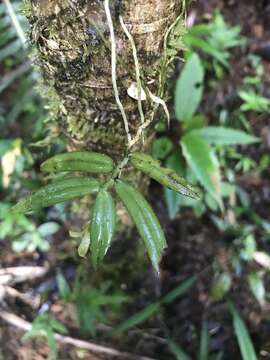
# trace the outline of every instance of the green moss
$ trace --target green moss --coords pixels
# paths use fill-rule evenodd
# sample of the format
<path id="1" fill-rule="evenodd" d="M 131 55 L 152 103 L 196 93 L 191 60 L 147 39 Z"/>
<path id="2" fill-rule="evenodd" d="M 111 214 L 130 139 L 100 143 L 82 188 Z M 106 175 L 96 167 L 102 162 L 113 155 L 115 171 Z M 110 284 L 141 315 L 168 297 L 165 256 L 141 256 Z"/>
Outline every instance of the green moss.
<path id="1" fill-rule="evenodd" d="M 20 10 L 24 16 L 29 17 L 31 16 L 32 12 L 32 6 L 30 0 L 23 0 L 20 6 Z"/>

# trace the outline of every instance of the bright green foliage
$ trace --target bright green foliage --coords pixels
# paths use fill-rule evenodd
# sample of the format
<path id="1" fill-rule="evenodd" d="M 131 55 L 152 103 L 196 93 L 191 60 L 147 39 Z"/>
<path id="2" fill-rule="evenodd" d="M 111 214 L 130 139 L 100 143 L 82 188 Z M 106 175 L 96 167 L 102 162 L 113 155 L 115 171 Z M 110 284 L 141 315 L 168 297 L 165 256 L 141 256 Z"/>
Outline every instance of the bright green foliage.
<path id="1" fill-rule="evenodd" d="M 234 329 L 238 342 L 241 352 L 243 360 L 256 360 L 257 358 L 254 347 L 246 326 L 239 313 L 236 307 L 231 303 L 229 303 L 229 308 L 233 318 L 233 323 Z"/>
<path id="2" fill-rule="evenodd" d="M 141 193 L 134 188 L 130 185 L 120 181 L 115 184 L 115 189 L 117 194 L 125 206 L 136 226 L 140 235 L 143 240 L 148 253 L 150 259 L 155 270 L 159 273 L 159 264 L 163 251 L 166 246 L 166 242 L 164 234 L 159 222 L 151 207 Z"/>
<path id="3" fill-rule="evenodd" d="M 52 317 L 49 313 L 44 313 L 37 316 L 32 324 L 32 328 L 23 336 L 23 340 L 27 340 L 34 337 L 46 336 L 48 344 L 50 348 L 51 352 L 47 360 L 57 360 L 57 346 L 56 341 L 54 335 L 55 332 L 66 334 L 67 330 L 64 325 L 63 325 Z"/>
<path id="4" fill-rule="evenodd" d="M 94 152 L 80 151 L 76 151 L 72 152 L 66 153 L 56 155 L 49 159 L 44 162 L 41 166 L 41 170 L 47 172 L 62 172 L 77 171 L 93 173 L 106 173 L 111 172 L 114 168 L 114 164 L 112 159 L 108 156 L 104 154 Z"/>
<path id="5" fill-rule="evenodd" d="M 14 206 L 12 210 L 15 212 L 21 212 L 28 213 L 42 208 L 47 207 L 63 202 L 90 194 L 98 192 L 99 188 L 99 183 L 96 179 L 88 177 L 69 177 L 53 183 L 43 187 L 27 197 Z"/>
<path id="6" fill-rule="evenodd" d="M 12 247 L 14 251 L 25 251 L 32 252 L 36 250 L 45 251 L 49 250 L 49 244 L 46 238 L 56 233 L 59 229 L 59 225 L 54 222 L 46 222 L 39 226 L 37 226 L 31 221 L 23 214 L 19 213 L 14 213 L 10 211 L 11 207 L 11 204 L 5 203 L 0 203 L 0 240 L 4 239 L 8 237 L 13 238 Z"/>
<path id="7" fill-rule="evenodd" d="M 90 245 L 92 262 L 94 267 L 97 268 L 100 263 L 103 259 L 111 243 L 114 234 L 116 222 L 116 213 L 114 201 L 112 197 L 108 191 L 102 189 L 98 194 L 96 200 L 93 210 L 90 227 Z"/>
<path id="8" fill-rule="evenodd" d="M 268 98 L 261 96 L 252 90 L 248 90 L 250 91 L 239 91 L 239 95 L 243 102 L 240 109 L 243 111 L 248 111 L 265 112 L 269 113 L 270 111 L 270 101 Z"/>
<path id="9" fill-rule="evenodd" d="M 36 228 L 36 227 L 32 225 L 29 230 L 25 233 L 18 237 L 13 241 L 12 246 L 15 251 L 20 252 L 25 250 L 29 252 L 33 252 L 37 249 L 41 251 L 48 251 L 50 247 L 48 242 L 46 241 L 46 237 L 54 235 L 58 231 L 60 227 L 57 223 L 53 222 L 46 222 Z"/>
<path id="10" fill-rule="evenodd" d="M 89 230 L 85 228 L 80 234 L 82 239 L 78 249 L 79 256 L 85 257 L 90 246 L 93 266 L 96 268 L 103 259 L 112 241 L 116 222 L 116 213 L 113 198 L 109 191 L 120 175 L 123 168 L 130 161 L 133 166 L 170 188 L 192 198 L 198 198 L 198 194 L 185 180 L 172 170 L 160 166 L 158 162 L 148 155 L 140 153 L 132 153 L 119 164 L 115 166 L 111 158 L 106 155 L 90 152 L 71 152 L 57 155 L 45 161 L 42 165 L 42 170 L 50 172 L 73 172 L 77 171 L 103 173 L 112 172 L 104 183 L 94 178 L 86 176 L 73 176 L 58 178 L 50 184 L 29 195 L 13 207 L 13 213 L 26 212 L 31 212 L 79 197 L 90 194 L 98 193 L 93 212 Z M 158 267 L 166 241 L 161 227 L 153 211 L 141 193 L 128 184 L 118 181 L 114 188 L 123 202 L 135 223 L 146 247 L 154 268 L 158 271 Z"/>
<path id="11" fill-rule="evenodd" d="M 187 34 L 184 39 L 185 43 L 189 48 L 194 49 L 199 49 L 212 57 L 218 62 L 227 68 L 229 65 L 228 61 L 230 57 L 230 53 L 228 50 L 234 47 L 244 45 L 245 41 L 240 35 L 241 30 L 239 26 L 232 27 L 227 24 L 224 19 L 220 13 L 216 13 L 212 20 L 207 24 L 202 24 L 196 25 L 191 28 Z"/>
<path id="12" fill-rule="evenodd" d="M 176 84 L 175 97 L 175 110 L 177 119 L 181 121 L 189 121 L 192 117 L 196 111 L 199 104 L 201 100 L 203 92 L 203 87 L 204 69 L 201 63 L 200 59 L 198 55 L 194 53 L 190 57 L 187 61 L 178 79 Z"/>
<path id="13" fill-rule="evenodd" d="M 214 152 L 201 136 L 200 136 L 192 132 L 185 134 L 181 140 L 181 144 L 184 156 L 199 182 L 200 182 L 214 199 L 221 205 L 220 184 L 220 174 L 218 161 Z"/>
<path id="14" fill-rule="evenodd" d="M 136 152 L 131 155 L 131 161 L 132 165 L 149 176 L 168 188 L 179 193 L 180 194 L 194 199 L 198 199 L 199 195 L 196 189 L 191 186 L 185 179 L 180 176 L 174 171 L 171 169 L 165 168 L 160 166 L 159 162 L 154 160 L 151 156 L 143 153 Z"/>
<path id="15" fill-rule="evenodd" d="M 218 126 L 208 126 L 193 131 L 192 133 L 195 133 L 199 135 L 207 141 L 207 143 L 215 145 L 246 145 L 258 142 L 261 140 L 254 136 L 240 130 Z"/>

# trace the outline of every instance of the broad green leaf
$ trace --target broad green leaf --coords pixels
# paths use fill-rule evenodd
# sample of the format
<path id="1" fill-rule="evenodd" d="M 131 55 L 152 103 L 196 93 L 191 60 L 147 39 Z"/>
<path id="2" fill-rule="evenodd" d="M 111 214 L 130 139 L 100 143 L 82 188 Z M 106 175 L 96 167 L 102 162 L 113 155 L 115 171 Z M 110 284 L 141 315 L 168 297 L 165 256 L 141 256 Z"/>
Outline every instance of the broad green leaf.
<path id="1" fill-rule="evenodd" d="M 206 140 L 208 144 L 221 145 L 244 145 L 259 142 L 260 139 L 243 131 L 230 128 L 221 127 L 215 126 L 206 127 L 199 129 L 193 130 L 192 133 L 198 134 Z"/>
<path id="2" fill-rule="evenodd" d="M 185 43 L 190 47 L 195 48 L 193 47 L 198 48 L 205 52 L 205 53 L 210 55 L 218 61 L 225 67 L 228 67 L 227 54 L 219 51 L 214 47 L 210 45 L 207 41 L 195 36 L 190 35 L 188 34 L 185 38 Z"/>
<path id="3" fill-rule="evenodd" d="M 235 306 L 231 303 L 229 303 L 229 308 L 233 317 L 233 324 L 238 343 L 239 345 L 243 360 L 257 360 L 257 358 L 254 347 L 247 328 L 238 311 Z"/>
<path id="4" fill-rule="evenodd" d="M 183 69 L 178 79 L 176 84 L 175 99 L 175 106 L 176 116 L 179 121 L 189 121 L 192 117 L 196 111 L 201 100 L 202 95 L 203 91 L 203 86 L 204 70 L 199 57 L 195 52 L 188 60 Z"/>
<path id="5" fill-rule="evenodd" d="M 220 205 L 222 205 L 220 191 L 221 193 L 221 183 L 218 159 L 213 151 L 203 138 L 197 134 L 192 132 L 183 136 L 181 143 L 183 154 L 197 179 L 204 187 L 209 193 Z"/>

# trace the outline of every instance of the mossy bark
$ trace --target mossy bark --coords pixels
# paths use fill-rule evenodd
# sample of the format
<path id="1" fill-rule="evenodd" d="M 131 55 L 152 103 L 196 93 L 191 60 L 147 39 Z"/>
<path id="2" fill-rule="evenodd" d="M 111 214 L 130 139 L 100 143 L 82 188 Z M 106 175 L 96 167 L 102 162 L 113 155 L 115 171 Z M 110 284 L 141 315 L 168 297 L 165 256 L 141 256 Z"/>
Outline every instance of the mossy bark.
<path id="1" fill-rule="evenodd" d="M 37 49 L 37 63 L 42 71 L 45 84 L 55 89 L 55 94 L 59 99 L 58 105 L 54 110 L 54 117 L 57 121 L 58 130 L 67 137 L 70 149 L 81 149 L 94 150 L 109 154 L 116 159 L 122 158 L 127 146 L 127 139 L 121 115 L 115 101 L 111 77 L 111 59 L 109 30 L 104 9 L 104 0 L 31 0 L 32 11 L 29 17 L 31 25 L 31 39 Z M 164 49 L 163 44 L 165 34 L 169 27 L 180 13 L 182 0 L 110 0 L 110 8 L 115 30 L 117 55 L 118 59 L 117 74 L 120 97 L 127 114 L 131 135 L 134 136 L 140 124 L 140 120 L 137 101 L 128 96 L 127 91 L 131 84 L 136 81 L 134 64 L 131 46 L 119 22 L 119 16 L 121 15 L 135 41 L 144 86 L 157 96 L 160 92 L 160 79 L 161 61 Z M 143 102 L 146 122 L 153 113 L 154 104 L 149 99 Z M 153 130 L 148 130 L 145 149 L 153 137 Z"/>

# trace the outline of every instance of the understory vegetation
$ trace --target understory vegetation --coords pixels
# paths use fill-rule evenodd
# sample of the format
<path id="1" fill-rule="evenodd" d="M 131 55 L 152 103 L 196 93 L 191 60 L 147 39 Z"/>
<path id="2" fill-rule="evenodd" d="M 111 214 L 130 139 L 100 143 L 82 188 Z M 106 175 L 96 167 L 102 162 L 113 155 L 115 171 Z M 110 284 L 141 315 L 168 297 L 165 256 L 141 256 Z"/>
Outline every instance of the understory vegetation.
<path id="1" fill-rule="evenodd" d="M 28 2 L 4 1 L 0 6 L 0 292 L 0 359 L 156 359 L 199 360 L 236 359 L 251 360 L 268 358 L 270 354 L 269 344 L 270 196 L 270 133 L 269 62 L 253 48 L 259 30 L 262 42 L 264 25 L 260 23 L 259 5 L 249 4 L 257 19 L 250 19 L 250 28 L 243 30 L 243 23 L 235 24 L 233 12 L 249 11 L 240 5 L 235 8 L 210 5 L 210 14 L 196 3 L 187 7 L 185 31 L 182 22 L 171 35 L 171 51 L 179 51 L 170 65 L 168 81 L 169 94 L 165 104 L 158 98 L 151 95 L 161 107 L 155 126 L 156 136 L 148 155 L 137 152 L 123 154 L 123 161 L 117 165 L 109 156 L 94 154 L 87 163 L 87 172 L 94 162 L 103 164 L 103 171 L 94 168 L 95 178 L 69 175 L 66 165 L 53 175 L 66 150 L 65 139 L 53 128 L 50 109 L 58 99 L 52 98 L 49 104 L 42 97 L 44 87 L 38 69 L 30 64 L 36 53 L 27 40 L 29 25 L 24 15 L 29 11 Z M 78 193 L 53 202 L 48 201 L 48 191 L 43 196 L 44 206 L 35 206 L 36 194 L 40 203 L 41 190 L 62 182 L 65 186 L 75 182 L 83 199 L 77 200 Z M 145 175 L 150 184 L 146 194 L 120 181 L 124 166 L 130 166 Z M 79 159 L 69 159 L 69 166 L 77 175 Z M 123 215 L 122 201 L 137 228 L 133 229 L 129 216 Z M 97 242 L 99 231 L 107 239 L 105 244 Z M 90 194 L 99 192 L 94 203 Z M 95 227 L 101 213 L 101 226 Z"/>

